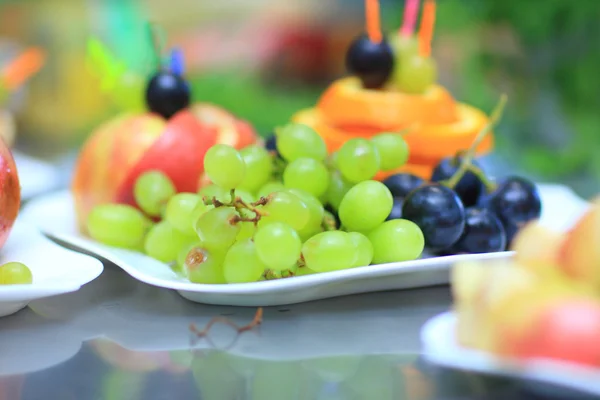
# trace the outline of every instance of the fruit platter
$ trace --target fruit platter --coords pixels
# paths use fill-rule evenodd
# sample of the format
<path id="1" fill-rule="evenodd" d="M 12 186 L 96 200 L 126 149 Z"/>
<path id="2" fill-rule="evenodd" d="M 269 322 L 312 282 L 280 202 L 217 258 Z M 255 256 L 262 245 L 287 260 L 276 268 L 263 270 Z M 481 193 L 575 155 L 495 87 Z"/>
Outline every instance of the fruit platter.
<path id="1" fill-rule="evenodd" d="M 321 101 L 316 110 L 300 111 L 322 115 L 318 125 L 300 117 L 274 129 L 274 134 L 263 140 L 246 121 L 215 105 L 192 101 L 192 92 L 185 78 L 185 60 L 180 50 L 165 51 L 155 39 L 155 68 L 144 89 L 135 91 L 145 105 L 144 109 L 131 109 L 102 124 L 82 146 L 75 168 L 70 191 L 36 199 L 23 213 L 46 234 L 61 243 L 114 262 L 136 278 L 150 284 L 178 290 L 187 299 L 206 303 L 255 306 L 285 304 L 361 292 L 428 286 L 448 283 L 450 266 L 457 261 L 511 258 L 512 239 L 527 222 L 540 219 L 554 228 L 563 229 L 553 215 L 544 216 L 543 209 L 586 207 L 578 198 L 565 204 L 550 187 L 536 184 L 521 176 L 489 177 L 476 158 L 492 148 L 492 130 L 499 122 L 508 99 L 503 94 L 490 116 L 453 100 L 446 90 L 435 84 L 435 64 L 430 55 L 436 1 L 425 0 L 418 36 L 412 34 L 417 12 L 408 6 L 405 27 L 386 38 L 380 31 L 378 1 L 366 0 L 366 35 L 361 35 L 349 46 L 347 58 L 351 84 L 336 82 L 342 93 L 354 93 L 361 103 L 356 109 L 334 100 L 338 122 L 328 127 L 340 130 L 338 143 L 320 122 L 333 118 Z M 121 77 L 126 67 L 112 60 Z"/>
<path id="2" fill-rule="evenodd" d="M 600 283 L 598 269 L 600 258 L 596 245 L 600 232 L 600 201 L 596 200 L 577 220 L 574 226 L 565 232 L 558 232 L 534 222 L 528 223 L 513 240 L 514 258 L 484 266 L 474 263 L 458 263 L 452 270 L 452 288 L 455 302 L 453 312 L 436 317 L 425 326 L 422 337 L 428 354 L 438 362 L 456 367 L 509 375 L 557 384 L 600 395 L 600 348 L 597 338 L 600 333 Z"/>

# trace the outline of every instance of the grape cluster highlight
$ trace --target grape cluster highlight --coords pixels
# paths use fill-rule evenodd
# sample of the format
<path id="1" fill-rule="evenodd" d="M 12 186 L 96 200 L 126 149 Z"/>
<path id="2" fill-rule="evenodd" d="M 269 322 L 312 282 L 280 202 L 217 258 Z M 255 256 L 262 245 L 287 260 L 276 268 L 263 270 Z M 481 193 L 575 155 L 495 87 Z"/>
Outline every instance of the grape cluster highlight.
<path id="1" fill-rule="evenodd" d="M 414 260 L 421 256 L 425 243 L 423 232 L 414 222 L 405 219 L 387 220 L 394 204 L 394 197 L 386 185 L 373 179 L 378 172 L 399 168 L 408 160 L 408 147 L 399 133 L 383 133 L 370 140 L 354 139 L 347 142 L 338 152 L 328 155 L 323 139 L 310 127 L 292 123 L 277 129 L 267 146 L 254 145 L 238 150 L 223 144 L 216 145 L 209 149 L 204 158 L 205 184 L 197 193 L 176 193 L 170 178 L 159 171 L 147 171 L 135 182 L 134 195 L 137 207 L 120 204 L 105 204 L 96 207 L 88 218 L 88 232 L 93 239 L 104 244 L 141 252 L 170 266 L 175 271 L 195 283 L 210 284 L 245 283 L 328 272 L 377 264 Z"/>

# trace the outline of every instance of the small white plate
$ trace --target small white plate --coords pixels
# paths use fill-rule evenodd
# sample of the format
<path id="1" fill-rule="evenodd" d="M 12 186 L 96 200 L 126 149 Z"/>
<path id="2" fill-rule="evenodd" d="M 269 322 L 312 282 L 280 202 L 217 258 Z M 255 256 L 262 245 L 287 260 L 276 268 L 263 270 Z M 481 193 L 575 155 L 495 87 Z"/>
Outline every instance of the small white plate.
<path id="1" fill-rule="evenodd" d="M 211 304 L 246 306 L 266 306 L 290 304 L 357 293 L 424 287 L 449 283 L 449 268 L 456 262 L 466 260 L 484 260 L 511 257 L 511 252 L 451 256 L 430 258 L 412 261 L 369 266 L 346 270 L 278 280 L 240 284 L 216 285 L 194 284 L 178 276 L 166 265 L 140 253 L 114 248 L 97 243 L 81 235 L 76 227 L 72 196 L 69 192 L 65 191 L 33 199 L 23 210 L 22 215 L 37 226 L 46 234 L 73 249 L 88 252 L 113 262 L 135 278 L 149 284 L 176 290 L 184 297 L 192 301 Z M 576 196 L 564 186 L 540 185 L 544 210 L 542 219 L 545 224 L 558 229 L 566 229 L 587 207 L 587 203 Z"/>
<path id="2" fill-rule="evenodd" d="M 31 301 L 37 299 L 75 291 L 85 284 L 99 276 L 103 269 L 102 263 L 97 259 L 75 252 L 66 249 L 56 244 L 39 233 L 35 226 L 28 225 L 20 216 L 14 226 L 9 238 L 0 252 L 0 264 L 11 262 L 22 262 L 31 269 L 34 283 L 26 285 L 0 285 L 0 317 L 12 314 L 23 308 Z"/>
<path id="3" fill-rule="evenodd" d="M 38 195 L 59 189 L 60 177 L 57 168 L 43 161 L 14 150 L 12 152 L 18 171 L 21 188 L 21 196 L 24 201 Z"/>
<path id="4" fill-rule="evenodd" d="M 447 367 L 493 375 L 509 377 L 521 380 L 552 384 L 590 394 L 600 396 L 600 369 L 582 366 L 550 360 L 540 360 L 519 363 L 515 360 L 499 357 L 493 354 L 463 347 L 458 343 L 455 336 L 456 316 L 453 312 L 446 312 L 431 319 L 424 325 L 421 331 L 421 339 L 424 357 L 433 363 Z"/>

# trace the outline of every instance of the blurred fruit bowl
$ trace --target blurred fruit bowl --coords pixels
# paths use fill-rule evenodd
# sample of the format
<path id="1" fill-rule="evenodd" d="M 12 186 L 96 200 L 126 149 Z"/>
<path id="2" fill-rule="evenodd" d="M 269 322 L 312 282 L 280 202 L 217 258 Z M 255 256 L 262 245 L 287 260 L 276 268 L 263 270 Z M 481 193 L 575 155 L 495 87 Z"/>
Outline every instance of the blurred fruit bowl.
<path id="1" fill-rule="evenodd" d="M 452 281 L 456 312 L 458 317 L 457 336 L 460 345 L 523 361 L 531 361 L 548 359 L 596 368 L 600 368 L 600 343 L 597 339 L 600 335 L 600 250 L 597 245 L 600 239 L 600 201 L 595 201 L 588 210 L 576 223 L 573 228 L 564 233 L 551 231 L 535 222 L 524 227 L 515 238 L 512 248 L 516 252 L 514 260 L 494 265 L 460 264 L 453 269 Z"/>

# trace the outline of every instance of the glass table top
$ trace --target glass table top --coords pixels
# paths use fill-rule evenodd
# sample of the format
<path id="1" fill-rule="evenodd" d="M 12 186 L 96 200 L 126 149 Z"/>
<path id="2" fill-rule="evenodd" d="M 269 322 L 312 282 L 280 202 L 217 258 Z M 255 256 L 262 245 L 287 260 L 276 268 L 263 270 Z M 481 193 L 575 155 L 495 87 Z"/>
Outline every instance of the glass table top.
<path id="1" fill-rule="evenodd" d="M 214 323 L 205 338 L 194 335 L 190 328 L 191 323 L 200 331 L 213 318 L 218 317 L 242 326 L 252 321 L 258 309 L 202 305 L 186 301 L 175 292 L 146 285 L 135 280 L 113 265 L 105 264 L 105 270 L 101 276 L 77 292 L 32 302 L 29 307 L 12 316 L 0 319 L 0 399 L 77 399 L 145 400 L 172 399 L 234 400 L 341 399 L 418 400 L 441 399 L 509 399 L 578 398 L 576 393 L 565 392 L 539 385 L 483 376 L 463 371 L 451 371 L 430 364 L 420 357 L 419 330 L 428 318 L 450 309 L 451 297 L 448 287 L 364 294 L 286 306 L 264 308 L 261 326 L 239 333 L 227 323 Z"/>

